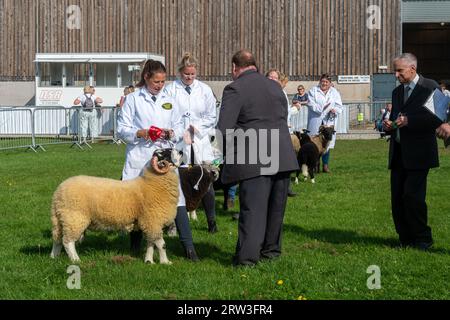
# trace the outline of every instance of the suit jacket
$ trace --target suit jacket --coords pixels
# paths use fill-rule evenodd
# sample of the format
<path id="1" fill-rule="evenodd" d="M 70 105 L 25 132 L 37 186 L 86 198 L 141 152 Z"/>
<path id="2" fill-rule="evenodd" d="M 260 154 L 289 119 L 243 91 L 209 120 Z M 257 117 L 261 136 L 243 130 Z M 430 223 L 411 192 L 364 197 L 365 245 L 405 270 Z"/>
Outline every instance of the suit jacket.
<path id="1" fill-rule="evenodd" d="M 400 129 L 400 134 L 401 144 L 395 143 L 394 132 L 390 143 L 389 162 L 389 168 L 392 169 L 394 152 L 401 152 L 403 167 L 408 170 L 424 170 L 437 167 L 439 166 L 439 161 L 436 134 L 436 129 L 441 125 L 441 121 L 424 107 L 424 105 L 434 90 L 439 88 L 438 84 L 434 81 L 420 76 L 419 80 L 408 100 L 404 104 L 404 85 L 402 84 L 393 90 L 392 101 L 393 106 L 390 118 L 391 122 L 396 120 L 400 112 L 405 113 L 408 119 L 408 126 L 404 127 Z M 400 151 L 395 149 L 400 147 Z"/>
<path id="2" fill-rule="evenodd" d="M 288 110 L 286 98 L 279 84 L 272 80 L 266 78 L 256 71 L 245 71 L 237 80 L 226 86 L 223 93 L 222 104 L 219 117 L 218 128 L 226 140 L 227 130 L 242 130 L 249 133 L 248 129 L 255 129 L 258 140 L 258 153 L 263 146 L 262 154 L 270 157 L 273 156 L 270 149 L 278 147 L 278 155 L 272 159 L 269 165 L 258 156 L 256 163 L 248 161 L 250 156 L 255 156 L 256 143 L 249 143 L 248 139 L 244 140 L 246 159 L 245 164 L 239 164 L 236 160 L 237 149 L 235 140 L 233 153 L 225 147 L 225 164 L 222 174 L 222 182 L 226 184 L 233 183 L 263 175 L 273 175 L 280 172 L 291 172 L 298 169 L 298 165 L 287 125 Z M 271 132 L 278 131 L 280 135 L 273 146 L 271 142 Z M 275 166 L 276 172 L 263 174 L 260 170 L 271 166 Z M 260 129 L 268 130 L 267 138 L 261 135 Z M 230 157 L 234 156 L 234 161 L 227 161 Z M 264 151 L 267 147 L 268 152 Z"/>

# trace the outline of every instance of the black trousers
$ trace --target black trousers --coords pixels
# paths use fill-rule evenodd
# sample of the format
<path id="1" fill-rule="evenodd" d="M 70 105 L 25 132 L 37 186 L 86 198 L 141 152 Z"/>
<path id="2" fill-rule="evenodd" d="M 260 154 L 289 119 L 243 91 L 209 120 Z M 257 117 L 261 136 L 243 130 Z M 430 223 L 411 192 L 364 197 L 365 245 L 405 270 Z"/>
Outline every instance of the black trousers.
<path id="1" fill-rule="evenodd" d="M 208 222 L 211 222 L 216 220 L 215 201 L 215 193 L 212 183 L 211 185 L 207 192 L 202 199 L 202 204 L 204 208 L 206 216 Z"/>
<path id="2" fill-rule="evenodd" d="M 393 218 L 396 230 L 399 236 L 400 242 L 404 245 L 416 245 L 417 243 L 424 242 L 428 243 L 432 242 L 432 234 L 431 229 L 428 225 L 428 213 L 426 199 L 427 177 L 430 169 L 422 170 L 408 170 L 403 167 L 398 145 L 397 152 L 394 152 L 393 164 L 391 172 L 391 201 Z"/>
<path id="3" fill-rule="evenodd" d="M 273 176 L 262 176 L 240 182 L 240 208 L 238 238 L 234 260 L 235 265 L 243 264 L 244 265 L 254 264 L 258 262 L 260 258 L 274 258 L 279 256 L 281 252 L 282 227 L 287 200 L 287 196 L 290 178 L 290 173 L 280 173 Z"/>

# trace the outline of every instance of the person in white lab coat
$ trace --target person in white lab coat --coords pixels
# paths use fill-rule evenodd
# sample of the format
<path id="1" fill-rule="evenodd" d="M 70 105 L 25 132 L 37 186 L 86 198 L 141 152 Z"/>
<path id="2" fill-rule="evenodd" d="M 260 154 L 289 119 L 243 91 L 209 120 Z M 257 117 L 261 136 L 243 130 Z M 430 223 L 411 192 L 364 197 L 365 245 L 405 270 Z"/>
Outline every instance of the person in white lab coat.
<path id="1" fill-rule="evenodd" d="M 208 163 L 212 163 L 215 159 L 211 143 L 211 136 L 215 131 L 215 125 L 217 121 L 216 99 L 210 87 L 204 83 L 196 79 L 197 75 L 197 63 L 190 53 L 186 53 L 183 57 L 178 67 L 179 79 L 170 84 L 165 88 L 165 92 L 174 99 L 180 109 L 183 125 L 185 130 L 190 133 L 187 137 L 185 136 L 180 147 L 183 151 L 185 165 Z M 203 198 L 202 203 L 206 214 L 208 225 L 208 232 L 215 233 L 218 231 L 216 222 L 215 201 L 215 193 L 212 184 L 210 188 Z"/>
<path id="2" fill-rule="evenodd" d="M 339 92 L 332 86 L 331 77 L 327 74 L 322 74 L 319 85 L 311 88 L 308 94 L 308 123 L 307 128 L 311 135 L 318 135 L 320 126 L 323 125 L 336 127 L 338 114 L 339 115 L 343 110 L 342 100 Z M 335 148 L 336 135 L 335 134 L 327 152 L 322 156 L 323 172 L 330 173 L 329 166 L 330 150 Z"/>
<path id="3" fill-rule="evenodd" d="M 161 129 L 170 130 L 171 139 L 174 144 L 183 136 L 184 131 L 178 106 L 175 100 L 163 91 L 166 79 L 166 68 L 160 61 L 148 60 L 145 64 L 137 91 L 128 95 L 126 100 L 118 117 L 118 133 L 120 138 L 127 143 L 125 163 L 122 174 L 122 180 L 128 180 L 133 179 L 142 174 L 143 169 L 152 156 L 155 150 L 172 146 L 171 142 L 159 140 L 153 142 L 150 138 L 149 128 L 153 126 Z M 193 244 L 192 235 L 186 210 L 185 199 L 179 185 L 180 195 L 175 222 L 180 236 L 180 240 L 184 247 L 187 258 L 193 261 L 199 261 Z M 131 232 L 131 247 L 134 252 L 139 251 L 142 238 L 142 232 Z"/>

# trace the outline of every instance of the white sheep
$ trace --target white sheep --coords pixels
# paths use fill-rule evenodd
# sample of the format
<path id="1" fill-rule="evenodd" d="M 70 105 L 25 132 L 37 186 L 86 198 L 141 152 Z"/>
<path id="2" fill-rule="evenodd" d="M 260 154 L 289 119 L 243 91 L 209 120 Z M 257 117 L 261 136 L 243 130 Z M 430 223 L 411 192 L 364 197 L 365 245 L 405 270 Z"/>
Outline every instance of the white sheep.
<path id="1" fill-rule="evenodd" d="M 162 155 L 157 152 L 150 162 L 150 167 L 146 167 L 142 176 L 128 181 L 118 181 L 110 179 L 82 176 L 70 178 L 59 185 L 54 194 L 51 208 L 53 229 L 53 248 L 50 256 L 54 258 L 61 254 L 62 244 L 72 262 L 79 261 L 74 242 L 81 240 L 86 229 L 120 229 L 130 231 L 139 229 L 143 231 L 147 241 L 147 249 L 144 262 L 154 263 L 153 259 L 154 245 L 159 249 L 160 264 L 171 264 L 167 257 L 163 235 L 163 228 L 173 222 L 176 215 L 179 193 L 178 188 L 179 180 L 174 167 L 168 160 L 161 160 Z"/>

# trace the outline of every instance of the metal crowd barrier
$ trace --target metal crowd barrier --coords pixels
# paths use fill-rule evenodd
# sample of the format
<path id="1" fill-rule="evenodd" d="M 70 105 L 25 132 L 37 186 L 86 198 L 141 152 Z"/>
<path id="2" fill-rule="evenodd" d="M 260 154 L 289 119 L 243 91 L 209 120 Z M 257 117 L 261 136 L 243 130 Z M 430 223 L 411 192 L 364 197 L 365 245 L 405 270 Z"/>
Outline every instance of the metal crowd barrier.
<path id="1" fill-rule="evenodd" d="M 308 118 L 308 107 L 302 107 L 297 114 L 291 116 L 290 121 L 291 126 L 294 131 L 300 131 L 307 128 Z M 344 106 L 344 110 L 337 118 L 336 128 L 335 129 L 337 133 L 341 134 L 345 134 L 349 132 L 349 110 L 348 106 Z"/>
<path id="2" fill-rule="evenodd" d="M 5 150 L 23 148 L 35 150 L 35 144 L 33 135 L 32 110 L 28 108 L 14 108 L 0 108 L 0 150 Z"/>
<path id="3" fill-rule="evenodd" d="M 98 136 L 94 137 L 88 132 L 89 137 L 85 140 L 81 135 L 80 124 L 80 114 L 81 107 L 64 108 L 60 107 L 2 107 L 0 110 L 0 150 L 24 148 L 31 149 L 36 152 L 38 149 L 45 150 L 44 146 L 62 144 L 68 144 L 79 147 L 81 150 L 85 146 L 92 148 L 89 143 L 96 141 L 110 141 L 117 144 L 121 142 L 117 135 L 117 119 L 118 107 L 100 107 L 93 111 L 96 115 L 98 128 L 97 127 Z"/>
<path id="4" fill-rule="evenodd" d="M 347 134 L 351 130 L 365 129 L 374 126 L 376 120 L 380 118 L 382 114 L 381 110 L 385 109 L 389 101 L 382 101 L 380 102 L 356 102 L 344 103 L 344 109 L 337 119 L 336 131 L 340 134 Z M 300 131 L 307 128 L 308 111 L 308 107 L 302 107 L 298 114 L 291 116 L 291 126 L 296 131 Z"/>

